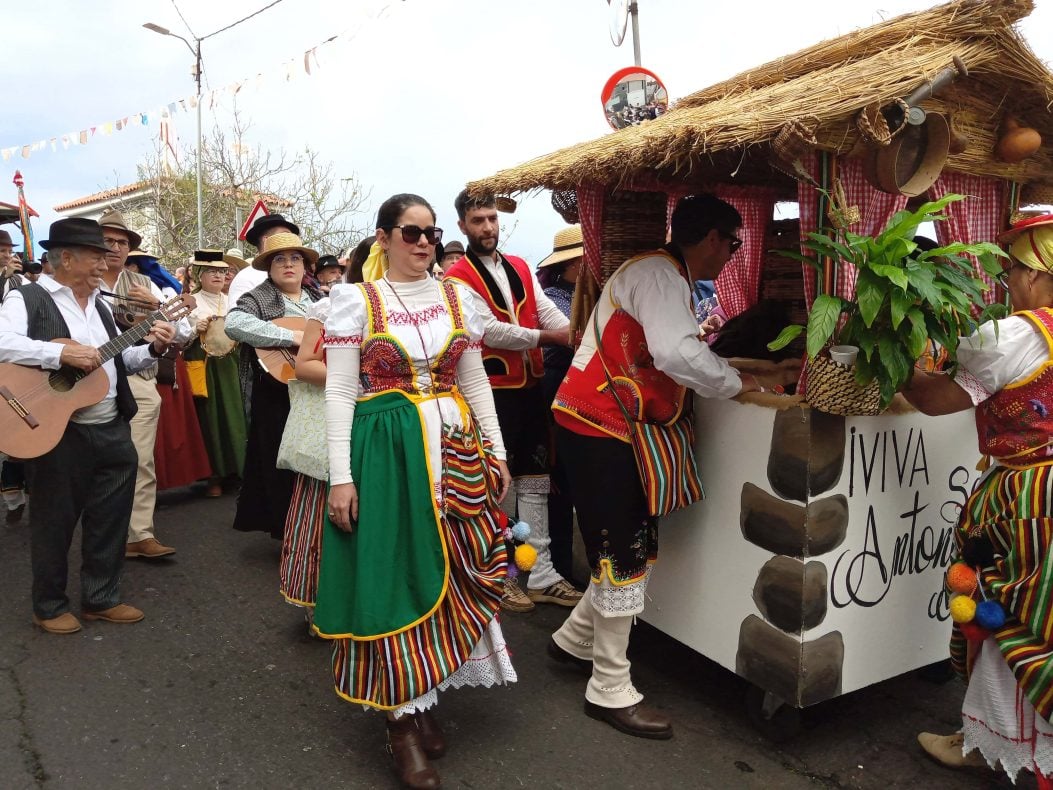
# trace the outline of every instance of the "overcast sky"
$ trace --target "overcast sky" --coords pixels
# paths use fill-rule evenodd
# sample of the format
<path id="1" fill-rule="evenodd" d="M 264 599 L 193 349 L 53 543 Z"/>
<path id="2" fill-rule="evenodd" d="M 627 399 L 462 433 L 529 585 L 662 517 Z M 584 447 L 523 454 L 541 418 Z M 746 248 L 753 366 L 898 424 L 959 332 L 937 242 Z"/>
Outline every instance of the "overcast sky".
<path id="1" fill-rule="evenodd" d="M 466 181 L 608 132 L 598 94 L 610 73 L 633 62 L 631 32 L 621 47 L 611 45 L 606 0 L 284 0 L 275 6 L 203 43 L 206 82 L 212 89 L 248 79 L 236 101 L 253 126 L 248 142 L 293 151 L 308 144 L 371 190 L 368 225 L 378 204 L 395 192 L 418 192 L 434 204 L 448 239 L 458 237 L 452 200 Z M 0 115 L 0 149 L 48 139 L 143 111 L 155 112 L 172 101 L 193 95 L 192 56 L 182 42 L 141 28 L 151 21 L 186 37 L 205 36 L 266 5 L 270 0 L 50 0 L 35 6 L 1 0 L 8 60 L 4 108 Z M 899 14 L 933 6 L 924 0 L 883 0 L 877 3 L 836 0 L 745 0 L 716 3 L 693 0 L 639 0 L 642 64 L 659 74 L 673 100 L 767 61 Z M 0 200 L 14 202 L 13 172 L 22 170 L 29 200 L 42 216 L 33 224 L 37 239 L 46 237 L 54 205 L 135 179 L 136 165 L 152 148 L 159 129 L 154 115 L 150 124 L 94 137 L 85 145 L 0 160 Z M 552 236 L 563 224 L 545 194 L 522 200 L 515 217 L 504 216 L 506 249 L 535 263 L 551 249 Z M 1053 0 L 1037 0 L 1037 9 L 1021 27 L 1040 59 L 1053 62 Z M 173 127 L 187 149 L 194 144 L 195 112 L 177 112 Z M 318 49 L 319 66 L 307 77 L 302 68 L 303 52 L 336 34 L 338 42 Z M 205 110 L 205 125 L 225 122 L 233 99 L 226 93 L 214 110 Z M 289 81 L 284 64 L 292 60 L 301 63 Z"/>

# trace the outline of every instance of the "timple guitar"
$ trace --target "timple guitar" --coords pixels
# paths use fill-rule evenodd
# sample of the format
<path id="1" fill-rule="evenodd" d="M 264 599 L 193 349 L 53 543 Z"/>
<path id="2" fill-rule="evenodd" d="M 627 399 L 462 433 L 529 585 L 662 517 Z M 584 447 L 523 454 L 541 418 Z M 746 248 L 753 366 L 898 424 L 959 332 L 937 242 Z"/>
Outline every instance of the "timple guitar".
<path id="1" fill-rule="evenodd" d="M 107 394 L 109 387 L 108 377 L 101 366 L 90 373 L 68 366 L 53 370 L 8 363 L 0 363 L 0 451 L 14 458 L 35 458 L 53 449 L 61 439 L 72 414 L 77 410 L 99 403 Z M 154 320 L 175 321 L 190 313 L 196 305 L 192 295 L 184 294 L 173 298 L 130 329 L 115 337 L 99 348 L 102 363 L 108 361 L 149 334 Z M 60 343 L 74 342 L 66 339 L 56 339 Z"/>
<path id="2" fill-rule="evenodd" d="M 289 381 L 295 377 L 295 369 L 297 346 L 289 347 L 259 347 L 255 349 L 258 363 L 265 372 L 281 383 L 287 385 Z M 294 331 L 304 331 L 306 327 L 306 318 L 295 316 L 290 316 L 271 320 L 274 325 Z"/>

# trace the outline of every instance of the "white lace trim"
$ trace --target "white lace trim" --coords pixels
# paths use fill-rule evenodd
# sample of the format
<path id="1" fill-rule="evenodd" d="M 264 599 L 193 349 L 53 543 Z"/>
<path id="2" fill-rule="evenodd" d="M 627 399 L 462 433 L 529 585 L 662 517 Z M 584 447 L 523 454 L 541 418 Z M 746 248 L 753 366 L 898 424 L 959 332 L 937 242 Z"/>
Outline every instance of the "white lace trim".
<path id="1" fill-rule="evenodd" d="M 978 749 L 992 769 L 997 762 L 1014 783 L 1020 770 L 1033 772 L 1036 768 L 1046 776 L 1053 774 L 1053 726 L 1036 713 L 1034 707 L 1020 688 L 994 640 L 989 637 L 984 643 L 973 669 L 962 710 L 964 742 L 963 753 Z"/>
<path id="2" fill-rule="evenodd" d="M 428 709 L 436 705 L 438 701 L 438 691 L 444 691 L 450 688 L 457 689 L 465 687 L 490 687 L 517 682 L 517 676 L 497 618 L 493 618 L 466 662 L 457 669 L 454 673 L 435 688 L 397 708 L 393 713 L 396 718 Z M 372 710 L 368 705 L 363 709 Z"/>
<path id="3" fill-rule="evenodd" d="M 649 565 L 642 579 L 634 582 L 619 586 L 613 584 L 605 572 L 599 583 L 590 582 L 592 593 L 590 600 L 595 609 L 604 617 L 619 617 L 639 614 L 643 612 L 645 604 L 646 590 L 653 566 Z"/>

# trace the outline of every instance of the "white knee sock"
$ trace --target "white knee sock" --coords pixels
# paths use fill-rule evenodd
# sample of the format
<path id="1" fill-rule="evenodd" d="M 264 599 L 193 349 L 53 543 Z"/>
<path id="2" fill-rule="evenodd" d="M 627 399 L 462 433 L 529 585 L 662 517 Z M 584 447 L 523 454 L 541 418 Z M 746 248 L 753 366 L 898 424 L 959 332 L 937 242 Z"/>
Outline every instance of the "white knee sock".
<path id="1" fill-rule="evenodd" d="M 519 519 L 530 524 L 530 536 L 527 542 L 537 551 L 537 561 L 529 573 L 528 588 L 534 590 L 544 589 L 562 580 L 562 576 L 554 568 L 551 557 L 548 518 L 547 493 L 525 493 L 517 493 L 517 498 Z"/>
<path id="2" fill-rule="evenodd" d="M 584 660 L 593 660 L 594 631 L 593 620 L 594 615 L 598 616 L 591 601 L 592 584 L 590 583 L 586 591 L 563 624 L 552 636 L 557 645 L 568 653 Z"/>
<path id="3" fill-rule="evenodd" d="M 594 642 L 593 649 L 593 672 L 586 689 L 586 699 L 600 707 L 613 708 L 629 707 L 640 702 L 644 698 L 633 686 L 630 675 L 630 663 L 627 657 L 627 649 L 633 616 L 605 617 L 589 604 L 593 617 Z"/>

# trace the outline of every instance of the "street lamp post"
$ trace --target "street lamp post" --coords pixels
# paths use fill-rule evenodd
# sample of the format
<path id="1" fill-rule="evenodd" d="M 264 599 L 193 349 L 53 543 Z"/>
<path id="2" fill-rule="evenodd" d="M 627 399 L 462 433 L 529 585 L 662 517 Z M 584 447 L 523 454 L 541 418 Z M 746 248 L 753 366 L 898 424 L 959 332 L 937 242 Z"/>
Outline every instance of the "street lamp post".
<path id="1" fill-rule="evenodd" d="M 204 247 L 203 199 L 202 190 L 202 100 L 201 82 L 202 74 L 201 49 L 201 38 L 195 38 L 194 46 L 186 39 L 161 26 L 151 23 L 144 23 L 143 27 L 161 35 L 173 37 L 183 41 L 194 56 L 195 62 L 193 73 L 196 84 L 197 110 L 197 141 L 196 164 L 196 198 L 197 220 L 197 243 L 199 249 Z"/>

